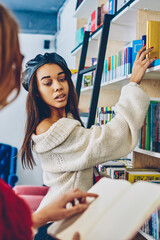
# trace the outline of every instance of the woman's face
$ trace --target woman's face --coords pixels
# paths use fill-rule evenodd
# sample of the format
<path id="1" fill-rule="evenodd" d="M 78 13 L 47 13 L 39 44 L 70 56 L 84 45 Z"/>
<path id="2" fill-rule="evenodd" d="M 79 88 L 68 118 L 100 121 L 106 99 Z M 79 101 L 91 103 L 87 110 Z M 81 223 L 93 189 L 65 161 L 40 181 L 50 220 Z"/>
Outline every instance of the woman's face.
<path id="1" fill-rule="evenodd" d="M 37 84 L 39 94 L 43 101 L 51 107 L 58 108 L 58 109 L 63 108 L 67 105 L 69 90 L 69 86 L 64 72 L 60 66 L 56 64 L 52 63 L 48 64 L 46 64 L 42 66 L 38 69 L 37 70 L 36 74 Z"/>

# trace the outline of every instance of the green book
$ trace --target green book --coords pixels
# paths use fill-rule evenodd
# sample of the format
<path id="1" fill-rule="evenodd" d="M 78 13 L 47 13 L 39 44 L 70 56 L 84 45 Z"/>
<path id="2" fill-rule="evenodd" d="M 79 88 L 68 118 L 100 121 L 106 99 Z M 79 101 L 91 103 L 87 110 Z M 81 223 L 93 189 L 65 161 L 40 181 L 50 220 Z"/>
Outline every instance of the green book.
<path id="1" fill-rule="evenodd" d="M 145 143 L 145 150 L 150 150 L 150 119 L 151 121 L 150 112 L 150 105 L 146 116 L 146 128 Z"/>

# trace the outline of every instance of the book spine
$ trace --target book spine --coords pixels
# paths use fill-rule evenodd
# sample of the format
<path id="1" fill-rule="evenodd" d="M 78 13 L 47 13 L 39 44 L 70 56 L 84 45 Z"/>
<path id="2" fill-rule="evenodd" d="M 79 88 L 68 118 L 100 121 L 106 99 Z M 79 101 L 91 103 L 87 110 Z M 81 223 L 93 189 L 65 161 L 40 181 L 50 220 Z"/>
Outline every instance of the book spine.
<path id="1" fill-rule="evenodd" d="M 146 128 L 146 119 L 145 117 L 144 123 L 142 127 L 142 141 L 141 148 L 144 149 L 145 149 L 145 142 Z"/>
<path id="2" fill-rule="evenodd" d="M 146 126 L 145 133 L 146 131 L 145 142 L 145 150 L 150 150 L 150 107 L 149 105 L 148 111 L 146 117 Z"/>
<path id="3" fill-rule="evenodd" d="M 147 37 L 146 41 L 147 49 L 153 46 L 154 46 L 154 47 L 153 51 L 149 53 L 147 57 L 153 58 L 155 57 L 159 58 L 160 56 L 160 48 L 159 44 L 160 38 L 160 22 L 158 21 L 147 21 Z"/>

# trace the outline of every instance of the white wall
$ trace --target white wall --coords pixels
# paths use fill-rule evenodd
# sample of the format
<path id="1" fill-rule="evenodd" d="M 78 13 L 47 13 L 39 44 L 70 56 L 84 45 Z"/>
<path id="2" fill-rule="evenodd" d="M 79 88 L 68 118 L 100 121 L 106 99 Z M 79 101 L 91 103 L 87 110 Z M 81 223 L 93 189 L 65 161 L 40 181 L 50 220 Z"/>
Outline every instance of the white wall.
<path id="1" fill-rule="evenodd" d="M 23 140 L 24 134 L 25 116 L 25 107 L 27 92 L 23 89 L 21 89 L 20 95 L 15 101 L 0 112 L 0 142 L 12 145 L 20 149 Z M 73 18 L 76 2 L 75 0 L 68 0 L 64 6 L 63 10 L 61 14 L 61 31 L 57 35 L 57 47 L 56 52 L 64 57 L 70 69 L 71 68 L 75 68 L 75 57 L 71 56 L 71 52 L 75 46 L 76 19 L 77 18 Z M 47 35 L 23 34 L 19 34 L 20 44 L 22 54 L 25 56 L 23 63 L 23 67 L 26 62 L 40 53 L 43 54 L 46 52 L 51 52 L 55 51 L 54 46 L 54 36 Z M 19 179 L 18 184 L 41 185 L 43 181 L 42 178 L 42 172 L 40 164 L 37 158 L 35 158 L 37 165 L 33 170 L 23 170 L 22 168 L 20 159 L 18 159 L 18 165 L 17 172 Z M 51 40 L 51 47 L 49 50 L 44 48 L 44 40 Z"/>
<path id="2" fill-rule="evenodd" d="M 71 56 L 71 52 L 75 47 L 75 34 L 76 30 L 77 22 L 76 18 L 73 17 L 74 11 L 75 13 L 76 1 L 74 0 L 68 0 L 64 6 L 63 10 L 60 16 L 60 26 L 61 28 L 56 37 L 57 37 L 57 45 L 56 52 L 62 56 L 66 61 L 69 67 L 69 68 L 74 69 L 75 67 L 75 57 L 73 56 Z"/>
<path id="3" fill-rule="evenodd" d="M 26 119 L 25 108 L 27 92 L 22 88 L 20 94 L 16 100 L 1 111 L 0 112 L 0 142 L 3 143 L 9 144 L 18 148 L 19 151 L 23 140 L 24 135 L 25 117 Z M 23 34 L 19 35 L 21 51 L 25 57 L 23 65 L 30 59 L 35 57 L 37 54 L 41 53 L 50 52 L 55 50 L 53 46 L 54 38 L 53 36 L 45 35 Z M 33 170 L 23 170 L 22 168 L 20 159 L 18 159 L 17 174 L 19 178 L 18 184 L 40 185 L 43 183 L 42 176 L 42 171 L 38 160 L 35 156 L 35 158 L 37 165 Z M 43 49 L 44 40 L 51 40 L 51 49 Z"/>

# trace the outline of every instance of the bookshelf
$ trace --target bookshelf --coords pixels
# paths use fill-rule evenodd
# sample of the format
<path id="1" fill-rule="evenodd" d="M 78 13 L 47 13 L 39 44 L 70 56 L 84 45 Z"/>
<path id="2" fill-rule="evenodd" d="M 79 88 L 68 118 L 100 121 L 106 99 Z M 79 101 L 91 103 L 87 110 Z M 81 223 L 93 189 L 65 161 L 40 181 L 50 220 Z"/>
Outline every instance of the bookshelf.
<path id="1" fill-rule="evenodd" d="M 145 29 L 147 19 L 148 20 L 160 20 L 160 7 L 159 0 L 135 0 L 127 7 L 118 14 L 111 22 L 109 37 L 109 41 L 117 41 L 118 45 L 121 41 L 125 46 L 129 42 L 135 39 L 139 39 L 142 35 L 146 34 Z M 101 83 L 101 88 L 99 98 L 98 106 L 106 106 L 115 105 L 119 98 L 121 88 L 128 83 L 131 75 L 127 75 L 120 78 L 114 79 L 109 82 Z M 133 167 L 138 168 L 158 168 L 160 171 L 160 153 L 143 150 L 136 147 L 133 152 Z M 146 73 L 142 82 L 141 86 L 147 93 L 151 98 L 156 98 L 160 99 L 160 66 L 156 66 L 148 69 Z M 94 33 L 90 35 L 89 42 L 88 58 L 97 57 L 97 53 L 99 42 L 101 36 L 102 30 L 102 26 L 94 32 Z M 92 86 L 81 89 L 81 93 L 79 107 L 83 112 L 87 112 L 88 110 L 87 102 L 89 102 L 93 87 Z M 76 10 L 74 17 L 80 18 L 89 17 L 91 12 L 89 10 L 87 4 L 91 4 L 91 0 L 84 0 L 80 8 Z M 72 50 L 72 55 L 79 57 L 82 47 L 82 43 L 78 47 Z M 144 238 L 149 240 L 154 239 L 141 231 L 140 232 Z M 111 47 L 112 51 L 117 48 Z M 98 5 L 98 1 L 96 1 L 96 8 Z M 106 54 L 110 51 L 109 47 Z M 85 15 L 82 15 L 84 11 Z"/>
<path id="2" fill-rule="evenodd" d="M 153 237 L 149 235 L 140 230 L 139 232 L 145 239 L 150 240 L 155 240 L 152 238 Z"/>
<path id="3" fill-rule="evenodd" d="M 105 89 L 112 90 L 118 90 L 120 89 L 128 83 L 130 79 L 131 75 L 130 73 L 129 75 L 121 77 L 122 78 L 113 79 L 112 81 L 108 82 L 101 83 L 101 90 L 107 90 Z M 153 67 L 147 70 L 145 75 L 144 78 L 144 79 L 149 80 L 149 79 L 160 80 L 160 66 L 155 66 L 157 67 Z M 90 94 L 92 90 L 93 87 L 92 86 L 88 87 L 82 88 L 82 94 Z"/>
<path id="4" fill-rule="evenodd" d="M 109 35 L 109 39 L 114 41 L 118 41 L 120 40 L 126 43 L 133 40 L 134 39 L 136 39 L 136 29 L 137 15 L 137 11 L 138 9 L 142 9 L 146 11 L 160 11 L 160 6 L 158 1 L 156 0 L 135 0 L 131 5 L 126 8 L 115 17 L 114 18 L 111 23 L 111 26 Z M 74 15 L 74 17 L 81 18 L 88 18 L 93 10 L 97 7 L 98 5 L 98 1 L 86 0 L 84 0 Z M 98 46 L 98 40 L 100 39 L 101 33 L 102 28 L 98 28 L 90 37 L 90 42 L 88 56 L 92 57 L 93 55 L 97 55 L 97 47 L 95 48 L 96 43 Z M 82 44 L 79 45 L 79 46 L 72 50 L 72 52 L 71 52 L 73 56 L 80 55 L 81 47 L 82 49 Z M 94 5 L 94 9 L 93 8 Z"/>
<path id="5" fill-rule="evenodd" d="M 134 152 L 143 154 L 153 157 L 160 159 L 160 153 L 156 152 L 149 151 L 142 149 L 141 149 L 137 147 L 134 149 Z"/>

